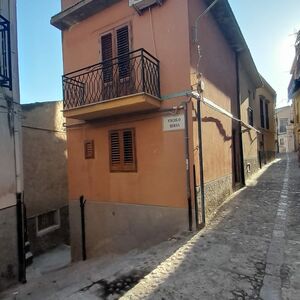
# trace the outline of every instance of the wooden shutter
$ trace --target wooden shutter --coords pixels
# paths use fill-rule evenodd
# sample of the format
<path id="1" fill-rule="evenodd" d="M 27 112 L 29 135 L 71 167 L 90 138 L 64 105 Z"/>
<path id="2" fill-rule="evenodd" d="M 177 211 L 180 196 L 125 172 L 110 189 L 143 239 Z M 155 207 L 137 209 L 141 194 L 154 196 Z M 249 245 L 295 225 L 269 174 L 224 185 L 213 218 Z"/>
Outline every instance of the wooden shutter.
<path id="1" fill-rule="evenodd" d="M 94 141 L 92 140 L 88 140 L 84 142 L 84 147 L 85 159 L 94 159 L 95 155 L 94 146 Z"/>
<path id="2" fill-rule="evenodd" d="M 136 171 L 137 167 L 136 161 L 135 144 L 135 133 L 134 129 L 124 129 L 120 130 L 110 131 L 109 135 L 110 143 L 110 167 L 111 171 L 128 172 L 132 172 Z"/>
<path id="3" fill-rule="evenodd" d="M 103 79 L 106 84 L 106 82 L 110 82 L 112 81 L 113 73 L 112 61 L 111 61 L 113 57 L 113 52 L 112 33 L 104 34 L 101 38 L 101 48 L 103 67 Z"/>
<path id="4" fill-rule="evenodd" d="M 110 160 L 111 170 L 117 170 L 119 169 L 121 165 L 121 161 L 120 140 L 120 135 L 118 131 L 113 131 L 111 132 L 110 133 Z"/>
<path id="5" fill-rule="evenodd" d="M 129 44 L 129 33 L 128 26 L 124 26 L 116 30 L 117 53 L 118 58 L 119 72 L 119 76 L 120 78 L 124 78 L 129 76 L 129 53 L 130 49 Z"/>

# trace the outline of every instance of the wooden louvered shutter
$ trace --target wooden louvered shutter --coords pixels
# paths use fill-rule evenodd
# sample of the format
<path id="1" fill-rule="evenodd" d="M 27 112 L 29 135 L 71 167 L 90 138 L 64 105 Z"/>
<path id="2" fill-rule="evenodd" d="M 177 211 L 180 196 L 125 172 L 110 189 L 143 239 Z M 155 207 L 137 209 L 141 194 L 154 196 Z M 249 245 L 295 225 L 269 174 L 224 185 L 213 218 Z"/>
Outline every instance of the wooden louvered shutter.
<path id="1" fill-rule="evenodd" d="M 134 129 L 125 129 L 121 130 L 111 131 L 109 135 L 110 139 L 110 167 L 111 171 L 116 171 L 133 172 L 137 170 L 136 158 L 135 147 L 135 133 Z"/>
<path id="2" fill-rule="evenodd" d="M 110 166 L 112 171 L 116 171 L 120 169 L 121 165 L 121 151 L 120 146 L 121 148 L 120 141 L 120 135 L 119 131 L 111 131 L 110 134 Z"/>
<path id="3" fill-rule="evenodd" d="M 88 140 L 84 142 L 84 147 L 85 159 L 93 159 L 95 156 L 94 145 L 94 141 L 92 140 Z"/>
<path id="4" fill-rule="evenodd" d="M 112 33 L 104 34 L 101 38 L 101 48 L 103 67 L 103 79 L 105 83 L 110 82 L 112 81 L 113 73 L 113 68 L 112 64 L 113 52 Z"/>
<path id="5" fill-rule="evenodd" d="M 119 74 L 120 79 L 124 78 L 129 76 L 129 66 L 130 68 L 129 61 L 129 54 L 130 50 L 129 41 L 129 30 L 127 25 L 116 30 L 117 53 L 118 58 Z"/>

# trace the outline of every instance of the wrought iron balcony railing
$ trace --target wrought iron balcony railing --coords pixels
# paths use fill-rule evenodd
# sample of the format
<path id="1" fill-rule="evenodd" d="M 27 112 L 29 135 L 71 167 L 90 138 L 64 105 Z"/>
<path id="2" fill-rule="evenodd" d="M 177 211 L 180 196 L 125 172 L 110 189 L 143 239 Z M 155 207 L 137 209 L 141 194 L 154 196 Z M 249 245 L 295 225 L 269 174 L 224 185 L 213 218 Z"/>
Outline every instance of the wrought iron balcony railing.
<path id="1" fill-rule="evenodd" d="M 159 98 L 160 96 L 160 81 L 159 60 L 143 49 L 139 49 L 117 57 L 67 74 L 63 76 L 64 109 L 69 109 L 79 107 L 85 105 L 97 103 L 124 96 L 140 93 L 146 93 Z"/>
<path id="2" fill-rule="evenodd" d="M 12 72 L 11 51 L 10 29 L 10 22 L 5 18 L 1 15 L 0 16 L 0 40 L 1 38 L 0 47 L 0 86 L 6 87 L 10 89 L 11 91 L 12 87 Z"/>

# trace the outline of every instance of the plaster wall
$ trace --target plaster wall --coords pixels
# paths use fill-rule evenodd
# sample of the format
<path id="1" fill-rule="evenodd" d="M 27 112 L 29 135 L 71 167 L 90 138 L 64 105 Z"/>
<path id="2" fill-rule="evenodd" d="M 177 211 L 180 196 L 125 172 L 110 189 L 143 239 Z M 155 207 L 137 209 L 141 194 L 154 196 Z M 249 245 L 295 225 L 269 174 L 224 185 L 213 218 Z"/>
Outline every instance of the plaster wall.
<path id="1" fill-rule="evenodd" d="M 197 43 L 193 41 L 195 21 L 198 16 L 206 9 L 206 5 L 201 1 L 192 0 L 188 1 L 189 23 L 190 39 L 189 43 L 190 53 L 190 78 L 191 86 L 196 89 L 197 83 L 197 74 L 201 72 L 201 79 L 204 83 L 205 88 L 203 95 L 207 98 L 226 110 L 235 113 L 237 100 L 236 89 L 235 55 L 221 31 L 217 23 L 210 13 L 201 18 L 198 24 L 198 34 L 201 56 L 199 60 Z M 232 191 L 233 184 L 232 135 L 233 124 L 231 119 L 202 104 L 201 103 L 202 125 L 202 133 L 203 159 L 206 205 L 207 217 L 221 204 Z M 199 147 L 197 121 L 197 113 L 195 108 L 193 114 L 193 141 L 194 159 L 196 171 L 196 177 L 197 187 L 200 183 L 199 164 Z M 201 209 L 199 191 L 198 196 L 199 209 Z M 194 101 L 194 109 L 197 105 Z"/>
<path id="2" fill-rule="evenodd" d="M 0 290 L 16 282 L 18 277 L 17 237 L 16 214 L 16 192 L 22 192 L 22 161 L 20 139 L 20 119 L 19 96 L 18 61 L 17 36 L 16 4 L 15 0 L 8 1 L 0 0 L 0 14 L 10 21 L 11 54 L 12 72 L 12 90 L 0 87 L 0 181 L 0 278 Z"/>
<path id="3" fill-rule="evenodd" d="M 65 120 L 62 113 L 62 101 L 37 103 L 22 105 L 22 113 L 24 169 L 24 198 L 27 210 L 27 224 L 29 240 L 31 243 L 31 250 L 34 255 L 39 254 L 59 244 L 69 242 L 68 205 L 67 163 L 66 134 L 64 124 Z M 54 210 L 60 210 L 59 227 L 54 231 L 44 234 L 38 234 L 37 223 L 37 216 Z"/>

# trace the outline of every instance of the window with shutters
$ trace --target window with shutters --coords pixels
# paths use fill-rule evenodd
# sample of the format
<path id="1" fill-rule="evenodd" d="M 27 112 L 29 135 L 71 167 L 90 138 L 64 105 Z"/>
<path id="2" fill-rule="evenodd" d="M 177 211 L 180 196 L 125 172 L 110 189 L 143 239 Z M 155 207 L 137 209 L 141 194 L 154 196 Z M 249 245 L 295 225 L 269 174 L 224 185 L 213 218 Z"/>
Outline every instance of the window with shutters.
<path id="1" fill-rule="evenodd" d="M 103 79 L 104 83 L 110 82 L 112 81 L 113 73 L 113 67 L 111 59 L 113 58 L 113 47 L 112 43 L 113 39 L 112 37 L 112 33 L 107 33 L 101 37 L 101 51 L 102 55 L 103 71 Z"/>
<path id="2" fill-rule="evenodd" d="M 130 61 L 129 57 L 130 47 L 130 42 L 129 25 L 123 25 L 101 36 L 101 57 L 103 65 L 103 72 L 104 82 L 109 82 L 113 80 L 114 73 L 117 71 L 119 79 L 122 79 L 128 77 L 130 72 Z M 111 60 L 115 57 L 118 57 L 117 69 L 115 71 Z"/>
<path id="3" fill-rule="evenodd" d="M 110 157 L 110 168 L 111 172 L 133 172 L 137 171 L 136 155 L 135 144 L 135 130 L 131 128 L 132 129 L 128 129 L 114 130 L 109 132 Z"/>
<path id="4" fill-rule="evenodd" d="M 94 159 L 95 155 L 94 146 L 94 141 L 92 140 L 86 140 L 84 143 L 84 149 L 85 159 Z"/>

